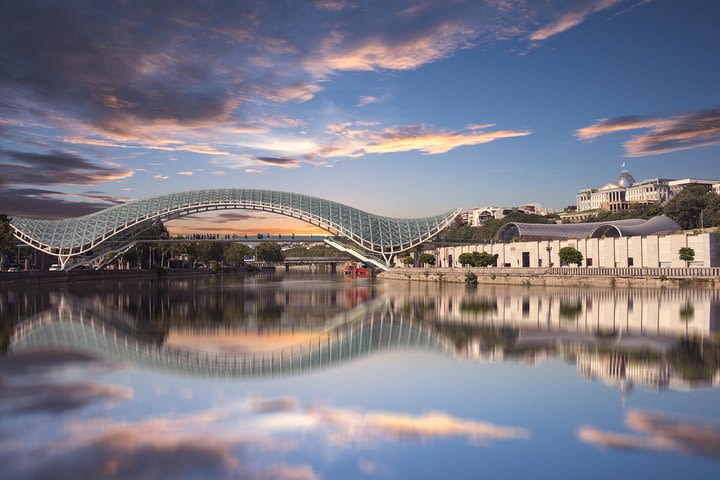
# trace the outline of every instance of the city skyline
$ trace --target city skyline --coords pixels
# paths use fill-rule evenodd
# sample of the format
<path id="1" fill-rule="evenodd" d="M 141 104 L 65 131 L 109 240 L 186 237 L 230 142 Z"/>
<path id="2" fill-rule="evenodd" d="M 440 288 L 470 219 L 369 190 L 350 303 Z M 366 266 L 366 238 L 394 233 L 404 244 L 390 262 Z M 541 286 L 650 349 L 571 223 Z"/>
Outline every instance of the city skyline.
<path id="1" fill-rule="evenodd" d="M 313 2 L 220 2 L 211 7 L 187 2 L 135 6 L 120 2 L 9 2 L 0 23 L 0 56 L 7 67 L 0 75 L 0 211 L 13 215 L 53 218 L 80 215 L 129 200 L 176 191 L 207 188 L 264 188 L 317 195 L 381 215 L 408 217 L 436 214 L 459 207 L 537 203 L 556 209 L 573 204 L 578 188 L 614 181 L 622 162 L 638 178 L 720 178 L 720 101 L 715 87 L 720 79 L 715 21 L 720 7 L 712 1 L 682 3 L 659 0 L 632 0 L 435 2 L 423 0 L 392 3 L 317 0 Z M 238 213 L 190 217 L 169 224 L 173 231 L 308 233 L 314 228 L 276 216 Z"/>

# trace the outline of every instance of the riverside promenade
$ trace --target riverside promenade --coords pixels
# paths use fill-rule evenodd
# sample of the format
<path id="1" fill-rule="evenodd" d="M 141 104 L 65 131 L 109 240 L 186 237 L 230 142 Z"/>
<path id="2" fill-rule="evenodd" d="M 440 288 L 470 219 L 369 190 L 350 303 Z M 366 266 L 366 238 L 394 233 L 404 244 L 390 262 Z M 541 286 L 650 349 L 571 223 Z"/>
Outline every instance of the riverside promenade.
<path id="1" fill-rule="evenodd" d="M 436 282 L 465 283 L 467 273 L 475 273 L 478 284 L 489 284 L 539 286 L 586 286 L 609 287 L 642 287 L 655 288 L 662 287 L 679 288 L 686 287 L 709 288 L 720 288 L 720 267 L 704 268 L 576 268 L 572 267 L 530 268 L 499 268 L 495 267 L 477 268 L 394 268 L 379 274 L 378 278 L 393 280 Z"/>

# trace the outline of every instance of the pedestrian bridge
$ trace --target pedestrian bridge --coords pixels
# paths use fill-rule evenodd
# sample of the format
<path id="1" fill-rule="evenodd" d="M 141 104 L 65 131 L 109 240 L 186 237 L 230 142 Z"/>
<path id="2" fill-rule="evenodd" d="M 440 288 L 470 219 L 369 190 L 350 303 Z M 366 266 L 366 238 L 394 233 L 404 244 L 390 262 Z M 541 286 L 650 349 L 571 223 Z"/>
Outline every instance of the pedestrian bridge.
<path id="1" fill-rule="evenodd" d="M 342 314 L 328 322 L 328 328 L 311 340 L 280 349 L 243 354 L 205 352 L 198 349 L 171 348 L 140 340 L 116 328 L 92 313 L 70 304 L 61 304 L 19 324 L 9 342 L 9 351 L 14 352 L 56 349 L 77 351 L 146 368 L 188 375 L 246 378 L 261 378 L 296 375 L 333 367 L 377 352 L 403 350 L 416 350 L 454 355 L 454 346 L 434 329 L 395 314 L 387 303 L 370 302 Z"/>
<path id="2" fill-rule="evenodd" d="M 215 189 L 189 191 L 157 196 L 129 202 L 80 217 L 57 220 L 40 220 L 16 217 L 10 221 L 15 237 L 24 243 L 48 254 L 55 255 L 63 269 L 74 262 L 87 260 L 127 249 L 138 235 L 158 221 L 162 222 L 201 212 L 234 209 L 255 210 L 274 213 L 298 219 L 318 227 L 345 241 L 341 242 L 332 239 L 325 241 L 354 256 L 384 269 L 388 268 L 394 255 L 412 248 L 431 239 L 451 223 L 460 210 L 424 218 L 404 219 L 379 216 L 336 202 L 308 195 L 279 191 L 252 189 Z"/>

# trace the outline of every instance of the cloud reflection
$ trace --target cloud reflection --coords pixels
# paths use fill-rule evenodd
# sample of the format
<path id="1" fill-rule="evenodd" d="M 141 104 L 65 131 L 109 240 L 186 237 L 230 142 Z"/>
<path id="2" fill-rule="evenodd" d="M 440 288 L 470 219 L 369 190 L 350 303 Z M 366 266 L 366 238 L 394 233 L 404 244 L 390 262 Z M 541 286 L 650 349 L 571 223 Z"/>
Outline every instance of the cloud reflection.
<path id="1" fill-rule="evenodd" d="M 625 424 L 632 430 L 646 436 L 630 434 L 607 432 L 588 426 L 581 427 L 578 431 L 579 438 L 583 441 L 597 446 L 617 449 L 665 451 L 679 453 L 715 457 L 720 456 L 720 425 L 716 425 L 689 420 L 685 418 L 663 413 L 634 410 L 628 413 Z"/>
<path id="2" fill-rule="evenodd" d="M 327 407 L 304 406 L 294 397 L 250 398 L 222 407 L 147 419 L 135 423 L 119 422 L 100 417 L 65 422 L 60 439 L 45 439 L 45 444 L 30 450 L 25 446 L 25 458 L 39 459 L 29 464 L 17 460 L 11 451 L 0 446 L 0 458 L 4 457 L 10 472 L 20 478 L 147 478 L 210 477 L 313 480 L 319 477 L 311 465 L 294 465 L 278 459 L 277 455 L 304 448 L 326 445 L 337 448 L 381 442 L 422 442 L 436 439 L 465 438 L 474 445 L 491 440 L 528 439 L 530 434 L 527 430 L 454 417 L 444 412 L 430 412 L 417 415 L 412 414 Z M 364 461 L 358 468 L 365 474 L 373 474 L 375 465 Z M 266 458 L 271 451 L 273 460 L 268 464 L 258 464 L 258 458 Z"/>
<path id="3" fill-rule="evenodd" d="M 83 375 L 106 372 L 112 367 L 108 363 L 87 355 L 70 352 L 36 352 L 17 354 L 0 358 L 0 411 L 15 415 L 40 413 L 53 414 L 60 414 L 79 409 L 101 401 L 111 401 L 128 400 L 133 398 L 133 389 L 118 385 L 97 383 L 86 380 L 78 381 L 57 381 L 63 372 L 75 368 L 82 368 Z"/>

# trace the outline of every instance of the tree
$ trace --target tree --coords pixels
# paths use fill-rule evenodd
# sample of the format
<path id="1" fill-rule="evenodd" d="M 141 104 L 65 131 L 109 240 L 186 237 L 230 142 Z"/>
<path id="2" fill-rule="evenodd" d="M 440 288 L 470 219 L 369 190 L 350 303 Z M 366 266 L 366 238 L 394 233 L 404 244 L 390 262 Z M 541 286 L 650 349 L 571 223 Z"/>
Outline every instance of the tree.
<path id="1" fill-rule="evenodd" d="M 579 267 L 583 261 L 583 257 L 582 253 L 573 247 L 568 246 L 560 249 L 559 251 L 559 255 L 561 262 L 568 265 L 575 264 Z"/>
<path id="2" fill-rule="evenodd" d="M 224 259 L 228 265 L 234 268 L 245 264 L 245 256 L 252 253 L 252 249 L 246 245 L 241 243 L 231 243 L 224 248 L 223 255 Z"/>
<path id="3" fill-rule="evenodd" d="M 695 256 L 695 252 L 693 248 L 687 247 L 683 247 L 679 249 L 679 259 L 686 262 L 687 266 L 689 261 L 690 262 L 694 260 Z"/>
<path id="4" fill-rule="evenodd" d="M 409 266 L 413 264 L 414 262 L 414 260 L 412 256 L 411 255 L 407 255 L 402 259 L 402 263 L 405 265 Z"/>
<path id="5" fill-rule="evenodd" d="M 458 262 L 464 267 L 468 265 L 473 265 L 473 257 L 471 253 L 461 253 L 458 258 Z"/>
<path id="6" fill-rule="evenodd" d="M 685 230 L 700 228 L 700 217 L 701 213 L 705 207 L 707 201 L 711 198 L 708 194 L 707 187 L 699 185 L 692 185 L 685 188 L 671 199 L 664 207 L 664 213 L 675 221 Z"/>
<path id="7" fill-rule="evenodd" d="M 487 267 L 493 264 L 495 260 L 496 256 L 487 252 L 474 252 L 471 254 L 472 260 L 472 265 L 476 267 Z"/>
<path id="8" fill-rule="evenodd" d="M 423 265 L 435 265 L 436 259 L 434 255 L 430 253 L 422 253 L 419 258 L 419 263 Z"/>
<path id="9" fill-rule="evenodd" d="M 262 242 L 256 247 L 255 251 L 257 259 L 262 262 L 275 263 L 283 261 L 285 257 L 280 246 L 276 243 L 272 242 Z"/>
<path id="10" fill-rule="evenodd" d="M 0 214 L 0 265 L 3 257 L 13 252 L 15 247 L 15 241 L 13 235 L 13 231 L 9 224 L 9 220 L 8 215 Z"/>

